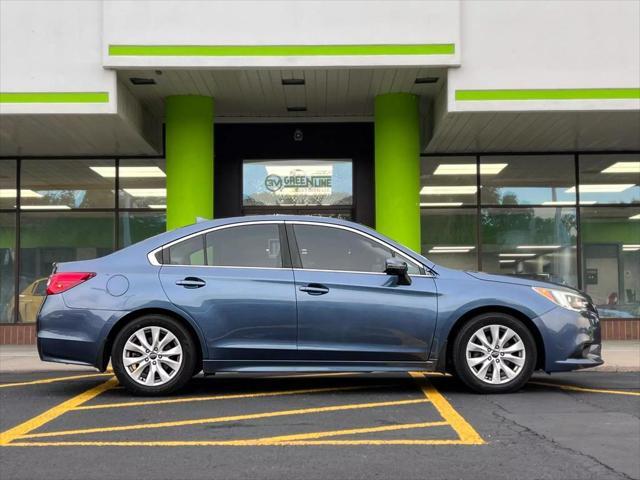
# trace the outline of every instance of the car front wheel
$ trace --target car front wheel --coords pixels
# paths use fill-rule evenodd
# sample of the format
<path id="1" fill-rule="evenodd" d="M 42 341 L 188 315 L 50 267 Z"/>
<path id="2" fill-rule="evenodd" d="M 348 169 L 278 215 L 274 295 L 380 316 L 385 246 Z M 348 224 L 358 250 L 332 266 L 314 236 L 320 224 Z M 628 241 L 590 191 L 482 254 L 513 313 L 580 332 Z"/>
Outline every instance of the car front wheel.
<path id="1" fill-rule="evenodd" d="M 192 376 L 196 363 L 195 345 L 188 331 L 175 319 L 159 315 L 146 315 L 132 321 L 119 332 L 114 342 L 112 352 L 112 362 L 115 373 L 121 385 L 134 394 L 143 395 L 162 395 L 170 393 L 184 386 Z"/>
<path id="2" fill-rule="evenodd" d="M 536 364 L 536 348 L 535 341 L 530 331 L 521 321 L 510 315 L 501 313 L 488 313 L 477 316 L 465 324 L 456 337 L 453 348 L 453 359 L 455 371 L 460 379 L 470 388 L 481 393 L 506 393 L 519 390 L 530 379 Z"/>

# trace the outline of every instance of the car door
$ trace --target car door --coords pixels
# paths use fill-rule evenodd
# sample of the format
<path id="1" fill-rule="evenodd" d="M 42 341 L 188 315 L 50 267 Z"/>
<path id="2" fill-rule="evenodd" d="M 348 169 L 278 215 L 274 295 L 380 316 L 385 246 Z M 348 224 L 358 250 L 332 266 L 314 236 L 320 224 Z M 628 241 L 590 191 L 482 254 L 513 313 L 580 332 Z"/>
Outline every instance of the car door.
<path id="1" fill-rule="evenodd" d="M 425 274 L 421 266 L 390 246 L 363 232 L 339 225 L 308 222 L 287 222 L 294 265 L 298 316 L 298 346 L 300 358 L 306 360 L 388 362 L 423 362 L 427 360 L 435 327 L 437 312 L 436 286 L 433 278 Z M 386 258 L 397 256 L 408 262 L 411 285 L 400 285 L 397 277 L 383 274 Z"/>
<path id="2" fill-rule="evenodd" d="M 265 221 L 219 227 L 179 241 L 163 249 L 163 265 L 160 272 L 161 283 L 170 301 L 191 315 L 199 324 L 206 339 L 211 360 L 272 360 L 293 358 L 296 350 L 296 303 L 293 273 L 289 263 L 288 248 L 283 249 L 285 236 L 283 223 Z"/>

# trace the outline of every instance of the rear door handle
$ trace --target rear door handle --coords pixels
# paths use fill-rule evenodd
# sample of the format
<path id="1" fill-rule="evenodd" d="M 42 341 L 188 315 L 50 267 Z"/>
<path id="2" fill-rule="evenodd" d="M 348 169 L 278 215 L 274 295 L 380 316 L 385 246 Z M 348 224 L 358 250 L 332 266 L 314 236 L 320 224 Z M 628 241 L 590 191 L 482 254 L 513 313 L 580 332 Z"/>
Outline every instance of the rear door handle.
<path id="1" fill-rule="evenodd" d="M 305 292 L 311 295 L 321 295 L 325 294 L 329 292 L 329 288 L 328 288 L 323 285 L 319 284 L 312 283 L 305 286 L 303 286 L 299 288 L 300 291 Z"/>
<path id="2" fill-rule="evenodd" d="M 192 289 L 196 288 L 200 288 L 206 285 L 205 281 L 199 278 L 195 277 L 187 277 L 182 280 L 180 280 L 176 281 L 176 285 L 183 286 L 183 287 Z"/>

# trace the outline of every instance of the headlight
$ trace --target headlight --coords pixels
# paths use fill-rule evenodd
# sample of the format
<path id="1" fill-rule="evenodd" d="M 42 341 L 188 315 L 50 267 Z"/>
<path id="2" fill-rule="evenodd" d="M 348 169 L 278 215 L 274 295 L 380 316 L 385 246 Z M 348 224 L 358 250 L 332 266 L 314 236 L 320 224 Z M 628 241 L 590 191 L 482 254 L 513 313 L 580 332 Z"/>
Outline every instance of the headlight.
<path id="1" fill-rule="evenodd" d="M 540 287 L 531 287 L 534 291 L 560 306 L 567 309 L 577 311 L 583 311 L 587 309 L 588 304 L 588 300 L 584 297 L 580 295 L 562 290 L 544 288 Z"/>

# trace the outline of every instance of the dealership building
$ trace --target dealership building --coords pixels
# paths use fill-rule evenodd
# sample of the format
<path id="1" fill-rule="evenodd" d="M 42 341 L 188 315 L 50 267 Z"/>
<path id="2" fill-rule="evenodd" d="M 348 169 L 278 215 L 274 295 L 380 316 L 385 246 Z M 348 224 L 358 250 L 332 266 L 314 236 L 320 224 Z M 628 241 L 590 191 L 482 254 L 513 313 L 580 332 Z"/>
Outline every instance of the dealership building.
<path id="1" fill-rule="evenodd" d="M 189 1 L 0 1 L 0 343 L 33 343 L 35 319 L 53 263 L 101 256 L 158 233 L 204 219 L 257 214 L 329 215 L 367 224 L 444 266 L 547 280 L 582 289 L 592 296 L 603 318 L 605 339 L 640 339 L 640 2 L 636 1 Z"/>

